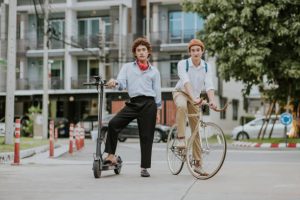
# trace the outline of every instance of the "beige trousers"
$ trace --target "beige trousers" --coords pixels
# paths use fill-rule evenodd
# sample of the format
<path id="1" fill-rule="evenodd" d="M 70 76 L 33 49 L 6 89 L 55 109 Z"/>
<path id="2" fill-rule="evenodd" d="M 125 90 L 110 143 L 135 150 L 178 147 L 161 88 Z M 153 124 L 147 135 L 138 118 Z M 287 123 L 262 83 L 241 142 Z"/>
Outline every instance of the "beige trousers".
<path id="1" fill-rule="evenodd" d="M 174 91 L 173 94 L 173 99 L 176 106 L 176 121 L 178 132 L 178 137 L 185 137 L 186 119 L 186 113 L 191 114 L 195 114 L 199 112 L 199 107 L 194 105 L 193 106 L 192 100 L 185 93 L 178 91 Z M 201 164 L 201 158 L 200 143 L 199 134 L 197 134 L 194 141 L 193 146 L 193 156 L 195 160 L 200 162 Z M 194 133 L 197 124 L 198 118 L 199 117 L 188 117 L 189 122 L 192 133 Z"/>

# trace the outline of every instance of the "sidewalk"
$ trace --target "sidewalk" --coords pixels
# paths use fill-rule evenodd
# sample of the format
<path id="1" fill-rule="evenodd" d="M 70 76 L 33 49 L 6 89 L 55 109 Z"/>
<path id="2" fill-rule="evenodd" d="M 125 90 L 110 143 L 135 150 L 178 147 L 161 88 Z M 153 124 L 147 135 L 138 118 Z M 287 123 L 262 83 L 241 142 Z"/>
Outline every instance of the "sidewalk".
<path id="1" fill-rule="evenodd" d="M 42 146 L 41 146 L 24 150 L 20 150 L 20 155 L 21 163 L 24 158 L 34 157 L 45 156 L 49 157 L 49 145 L 44 145 Z M 14 158 L 14 152 L 3 152 L 5 153 L 0 153 L 0 164 L 9 164 L 13 162 Z M 64 153 L 65 153 L 66 150 L 61 150 L 59 149 L 63 149 L 68 147 L 64 144 L 60 142 L 54 145 L 55 150 L 54 151 L 54 157 L 58 157 Z M 61 153 L 59 153 L 63 151 L 65 152 Z"/>
<path id="2" fill-rule="evenodd" d="M 245 147 L 262 148 L 272 148 L 276 149 L 276 148 L 280 149 L 284 149 L 286 148 L 291 149 L 295 148 L 300 149 L 300 143 L 264 143 L 248 142 L 234 141 L 232 144 L 233 146 L 238 147 Z"/>

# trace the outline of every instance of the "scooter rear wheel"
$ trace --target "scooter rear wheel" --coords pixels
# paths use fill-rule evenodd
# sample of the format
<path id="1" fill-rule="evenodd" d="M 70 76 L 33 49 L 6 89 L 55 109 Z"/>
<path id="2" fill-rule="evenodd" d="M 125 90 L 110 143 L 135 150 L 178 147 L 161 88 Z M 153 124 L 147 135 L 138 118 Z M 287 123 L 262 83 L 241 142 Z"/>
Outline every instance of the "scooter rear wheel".
<path id="1" fill-rule="evenodd" d="M 100 178 L 101 176 L 101 168 L 102 168 L 100 160 L 94 160 L 93 165 L 93 170 L 95 179 L 96 178 Z"/>
<path id="2" fill-rule="evenodd" d="M 120 174 L 122 166 L 122 160 L 120 156 L 119 155 L 117 159 L 118 163 L 118 167 L 114 169 L 115 174 Z"/>

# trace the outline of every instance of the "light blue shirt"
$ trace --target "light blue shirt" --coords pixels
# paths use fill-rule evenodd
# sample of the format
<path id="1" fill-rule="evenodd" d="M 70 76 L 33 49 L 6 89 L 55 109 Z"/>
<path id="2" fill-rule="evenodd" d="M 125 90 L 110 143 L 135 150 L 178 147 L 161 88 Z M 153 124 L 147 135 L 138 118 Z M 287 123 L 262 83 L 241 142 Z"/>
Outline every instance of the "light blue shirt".
<path id="1" fill-rule="evenodd" d="M 161 108 L 161 81 L 160 74 L 157 68 L 153 66 L 149 63 L 149 67 L 148 69 L 144 71 L 140 70 L 140 69 L 136 62 L 131 62 L 123 65 L 118 75 L 117 80 L 118 83 L 117 88 L 120 90 L 127 90 L 130 97 L 131 98 L 144 95 L 145 96 L 149 96 L 154 97 L 158 108 Z"/>

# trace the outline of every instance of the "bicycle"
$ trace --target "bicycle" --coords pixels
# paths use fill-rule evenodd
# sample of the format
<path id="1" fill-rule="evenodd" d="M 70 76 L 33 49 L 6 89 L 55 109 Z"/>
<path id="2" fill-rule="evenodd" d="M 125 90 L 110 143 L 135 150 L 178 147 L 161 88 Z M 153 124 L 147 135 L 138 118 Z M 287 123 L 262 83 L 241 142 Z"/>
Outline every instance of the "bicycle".
<path id="1" fill-rule="evenodd" d="M 192 134 L 189 126 L 186 126 L 185 135 L 188 140 L 186 148 L 179 148 L 175 146 L 175 141 L 177 137 L 177 126 L 175 123 L 170 130 L 167 141 L 167 155 L 168 165 L 170 170 L 173 175 L 178 175 L 181 171 L 185 161 L 187 164 L 188 170 L 195 178 L 205 180 L 210 178 L 217 174 L 217 173 L 221 168 L 224 162 L 226 156 L 227 146 L 226 140 L 223 132 L 221 128 L 216 124 L 212 122 L 205 122 L 203 119 L 203 114 L 202 107 L 199 112 L 195 114 L 187 114 L 186 117 L 198 117 L 196 128 Z M 195 171 L 195 166 L 197 162 L 194 158 L 193 153 L 193 147 L 197 134 L 199 135 L 200 150 L 202 158 L 201 160 L 202 170 L 208 174 L 202 174 Z M 219 109 L 213 109 L 217 112 L 222 112 L 226 110 L 228 103 L 223 108 Z M 207 102 L 201 105 L 204 106 L 209 104 Z M 188 137 L 186 136 L 191 135 Z"/>

